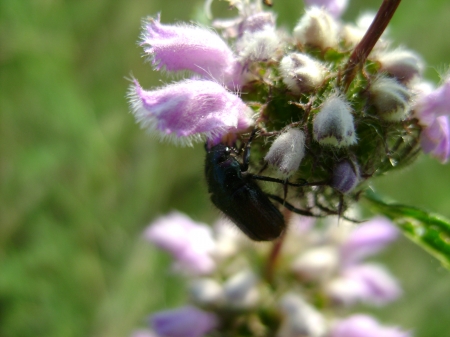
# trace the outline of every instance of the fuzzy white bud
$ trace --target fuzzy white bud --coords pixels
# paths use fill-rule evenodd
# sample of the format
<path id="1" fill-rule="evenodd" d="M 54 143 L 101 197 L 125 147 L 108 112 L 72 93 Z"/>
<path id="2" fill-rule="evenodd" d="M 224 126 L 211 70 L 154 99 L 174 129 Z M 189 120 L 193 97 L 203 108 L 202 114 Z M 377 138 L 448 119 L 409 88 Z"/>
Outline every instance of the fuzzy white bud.
<path id="1" fill-rule="evenodd" d="M 315 117 L 313 124 L 314 139 L 324 145 L 330 145 L 338 147 L 347 146 L 357 143 L 354 125 L 353 117 L 351 113 L 351 109 L 349 103 L 340 96 L 333 95 L 324 102 L 322 107 Z"/>
<path id="2" fill-rule="evenodd" d="M 293 36 L 301 44 L 317 47 L 323 50 L 330 48 L 336 47 L 338 43 L 338 25 L 332 16 L 324 9 L 316 7 L 312 7 L 306 11 L 306 13 L 300 20 L 294 29 Z"/>
<path id="3" fill-rule="evenodd" d="M 305 136 L 304 132 L 298 129 L 292 128 L 283 133 L 275 139 L 264 159 L 271 165 L 275 167 L 283 176 L 288 177 L 298 170 L 300 164 L 305 154 Z"/>
<path id="4" fill-rule="evenodd" d="M 224 285 L 225 300 L 230 306 L 238 308 L 247 308 L 252 307 L 258 303 L 259 297 L 259 293 L 257 287 L 258 277 L 250 270 L 246 269 L 239 272 L 234 275 L 227 280 Z"/>
<path id="5" fill-rule="evenodd" d="M 198 279 L 193 282 L 190 287 L 190 294 L 193 300 L 197 303 L 203 305 L 220 304 L 223 300 L 223 291 L 222 287 L 218 282 L 213 279 L 209 278 L 204 278 L 202 279 Z"/>
<path id="6" fill-rule="evenodd" d="M 375 107 L 379 116 L 383 119 L 389 121 L 402 121 L 410 110 L 409 100 L 410 94 L 406 87 L 405 87 L 392 78 L 382 77 L 378 77 L 371 85 L 369 90 L 371 102 Z"/>
<path id="7" fill-rule="evenodd" d="M 299 94 L 311 91 L 321 85 L 323 82 L 327 73 L 326 67 L 318 61 L 305 54 L 299 53 L 292 53 L 282 58 L 279 67 L 283 81 L 294 94 Z"/>
<path id="8" fill-rule="evenodd" d="M 274 27 L 267 26 L 263 28 L 265 29 L 254 32 L 245 32 L 241 39 L 239 39 L 236 47 L 239 52 L 239 60 L 242 62 L 265 61 L 275 57 L 276 53 L 280 46 L 280 39 Z"/>
<path id="9" fill-rule="evenodd" d="M 337 249 L 332 246 L 324 246 L 307 250 L 307 251 L 296 258 L 292 264 L 292 268 L 296 274 L 309 281 L 324 280 L 331 276 L 338 266 L 339 260 L 339 255 Z"/>
<path id="10" fill-rule="evenodd" d="M 398 49 L 393 51 L 384 53 L 380 53 L 373 58 L 379 62 L 380 62 L 382 71 L 385 71 L 393 76 L 403 83 L 409 82 L 412 78 L 416 76 L 421 74 L 423 70 L 423 63 L 420 57 L 416 53 L 406 50 Z"/>
<path id="11" fill-rule="evenodd" d="M 285 316 L 280 329 L 277 334 L 278 337 L 296 337 L 300 336 L 317 337 L 325 336 L 327 325 L 323 316 L 317 310 L 307 303 L 298 295 L 294 293 L 286 293 L 281 299 L 280 304 L 281 310 Z"/>

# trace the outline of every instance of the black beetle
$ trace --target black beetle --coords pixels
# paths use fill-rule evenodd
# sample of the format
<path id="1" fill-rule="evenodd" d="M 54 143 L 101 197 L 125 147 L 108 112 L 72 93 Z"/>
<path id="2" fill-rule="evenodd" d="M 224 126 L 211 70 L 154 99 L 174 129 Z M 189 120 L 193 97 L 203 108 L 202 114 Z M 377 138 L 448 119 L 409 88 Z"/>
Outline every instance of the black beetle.
<path id="1" fill-rule="evenodd" d="M 248 143 L 244 153 L 242 166 L 232 154 L 232 149 L 220 143 L 210 148 L 205 144 L 206 151 L 205 170 L 206 178 L 211 199 L 215 206 L 227 216 L 251 239 L 257 241 L 269 241 L 278 238 L 284 231 L 286 227 L 283 216 L 279 210 L 272 203 L 269 198 L 262 190 L 254 180 L 256 176 L 254 176 L 247 172 L 249 157 L 249 145 Z M 276 179 L 268 178 L 260 180 L 279 181 Z"/>

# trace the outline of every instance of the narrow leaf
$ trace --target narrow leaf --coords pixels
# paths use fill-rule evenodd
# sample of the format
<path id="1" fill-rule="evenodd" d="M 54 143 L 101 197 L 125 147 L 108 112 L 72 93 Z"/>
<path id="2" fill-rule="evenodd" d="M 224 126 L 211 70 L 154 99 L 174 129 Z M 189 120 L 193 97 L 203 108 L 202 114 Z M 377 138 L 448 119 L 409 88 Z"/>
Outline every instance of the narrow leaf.
<path id="1" fill-rule="evenodd" d="M 427 212 L 418 208 L 395 203 L 389 203 L 383 200 L 372 191 L 365 193 L 365 199 L 370 202 L 371 208 L 391 219 L 403 231 L 406 236 L 423 248 L 436 258 L 441 261 L 446 268 L 450 270 L 450 221 L 438 215 Z"/>

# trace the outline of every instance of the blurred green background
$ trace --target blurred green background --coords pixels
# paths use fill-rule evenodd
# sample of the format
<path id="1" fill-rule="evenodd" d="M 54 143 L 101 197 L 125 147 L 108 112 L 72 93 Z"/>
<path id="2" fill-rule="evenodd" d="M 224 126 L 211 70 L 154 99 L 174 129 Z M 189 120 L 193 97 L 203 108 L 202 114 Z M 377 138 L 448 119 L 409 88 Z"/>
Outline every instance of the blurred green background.
<path id="1" fill-rule="evenodd" d="M 111 337 L 128 336 L 135 327 L 141 325 L 148 312 L 178 305 L 183 295 L 182 281 L 167 270 L 168 258 L 145 243 L 139 236 L 152 218 L 176 208 L 201 221 L 210 222 L 218 215 L 209 203 L 203 178 L 203 147 L 179 148 L 160 143 L 139 128 L 129 110 L 125 96 L 129 82 L 125 79 L 133 73 L 147 89 L 169 79 L 153 71 L 148 63 L 143 62 L 142 51 L 137 45 L 141 18 L 162 11 L 162 22 L 187 21 L 195 19 L 201 11 L 202 1 L 174 0 L 96 0 L 0 0 L 0 180 L 0 337 L 25 336 L 94 336 Z M 404 287 L 405 296 L 391 306 L 370 310 L 383 320 L 416 331 L 415 336 L 445 336 L 450 330 L 450 274 L 432 258 L 403 238 L 382 255 Z M 425 74 L 436 83 L 450 62 L 450 44 L 447 34 L 450 29 L 450 2 L 443 0 L 403 1 L 391 24 L 389 33 L 398 44 L 420 52 L 429 65 Z M 375 184 L 380 192 L 404 203 L 420 206 L 450 218 L 450 169 L 423 155 L 413 167 L 377 180 Z M 302 2 L 298 0 L 275 0 L 274 10 L 278 13 L 278 24 L 291 28 L 302 12 Z M 344 18 L 351 21 L 364 9 L 376 10 L 381 1 L 352 0 Z M 223 2 L 215 2 L 215 15 L 229 15 Z"/>

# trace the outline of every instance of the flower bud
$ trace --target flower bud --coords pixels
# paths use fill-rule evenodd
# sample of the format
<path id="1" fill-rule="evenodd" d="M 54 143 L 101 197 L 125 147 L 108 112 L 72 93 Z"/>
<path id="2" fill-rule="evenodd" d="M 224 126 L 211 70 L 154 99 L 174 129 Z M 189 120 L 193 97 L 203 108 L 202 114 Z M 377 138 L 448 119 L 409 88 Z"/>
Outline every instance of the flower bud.
<path id="1" fill-rule="evenodd" d="M 258 12 L 247 17 L 240 23 L 238 28 L 240 37 L 247 32 L 255 32 L 263 30 L 268 27 L 275 28 L 275 16 L 270 12 Z"/>
<path id="2" fill-rule="evenodd" d="M 317 6 L 325 8 L 333 17 L 337 18 L 341 16 L 342 12 L 346 9 L 348 4 L 348 0 L 304 0 L 305 4 L 309 6 Z"/>
<path id="3" fill-rule="evenodd" d="M 338 43 L 338 28 L 337 24 L 331 15 L 326 10 L 316 7 L 312 7 L 306 11 L 306 13 L 300 20 L 294 29 L 293 35 L 299 43 L 319 48 L 323 50 L 330 48 L 336 47 Z"/>
<path id="4" fill-rule="evenodd" d="M 249 62 L 260 61 L 265 61 L 275 57 L 280 45 L 280 39 L 274 27 L 269 26 L 265 26 L 264 29 L 253 32 L 245 32 L 243 36 L 236 42 L 236 48 L 239 53 L 239 61 L 244 64 Z"/>
<path id="5" fill-rule="evenodd" d="M 332 96 L 323 103 L 322 108 L 315 117 L 313 124 L 314 139 L 320 143 L 326 145 L 330 145 L 338 147 L 347 146 L 354 144 L 357 142 L 354 125 L 353 118 L 349 104 L 342 98 L 338 96 Z"/>
<path id="6" fill-rule="evenodd" d="M 393 76 L 401 82 L 405 83 L 411 80 L 414 76 L 422 74 L 423 68 L 423 63 L 420 57 L 415 53 L 411 51 L 405 50 L 395 50 L 390 52 L 384 53 L 380 53 L 376 59 L 381 65 L 381 71 L 385 71 Z"/>
<path id="7" fill-rule="evenodd" d="M 259 293 L 256 285 L 258 281 L 257 276 L 251 271 L 247 269 L 237 273 L 227 280 L 224 285 L 224 289 L 225 299 L 227 303 L 231 306 L 238 308 L 247 308 L 252 307 L 256 304 L 259 299 Z"/>
<path id="8" fill-rule="evenodd" d="M 332 178 L 330 186 L 340 192 L 344 194 L 351 192 L 357 185 L 360 179 L 359 174 L 359 170 L 354 163 L 347 159 L 339 162 L 333 169 Z"/>
<path id="9" fill-rule="evenodd" d="M 310 281 L 314 281 L 327 279 L 336 269 L 338 265 L 339 254 L 335 247 L 329 246 L 324 246 L 311 249 L 296 258 L 292 264 L 292 268 L 296 274 L 300 275 L 303 278 Z"/>
<path id="10" fill-rule="evenodd" d="M 281 299 L 280 304 L 281 310 L 285 316 L 279 331 L 278 331 L 277 336 L 282 337 L 295 337 L 299 336 L 320 337 L 324 336 L 326 331 L 326 322 L 323 316 L 317 310 L 307 303 L 298 295 L 294 293 L 286 293 Z"/>
<path id="11" fill-rule="evenodd" d="M 409 101 L 410 95 L 406 87 L 397 82 L 395 79 L 384 77 L 380 77 L 371 84 L 370 89 L 369 89 L 371 97 L 370 98 L 372 103 L 375 107 L 379 116 L 383 119 L 389 121 L 400 121 L 404 119 L 410 109 Z"/>
<path id="12" fill-rule="evenodd" d="M 287 131 L 276 138 L 272 144 L 265 158 L 267 162 L 277 168 L 279 172 L 283 174 L 286 178 L 293 174 L 296 170 L 297 171 L 305 153 L 305 136 L 303 131 L 292 128 Z"/>
<path id="13" fill-rule="evenodd" d="M 190 287 L 190 294 L 193 300 L 200 305 L 208 305 L 221 303 L 223 300 L 223 291 L 222 287 L 218 282 L 211 278 L 203 278 L 194 280 Z"/>
<path id="14" fill-rule="evenodd" d="M 298 94 L 311 91 L 322 84 L 326 75 L 327 70 L 324 65 L 305 54 L 297 53 L 291 53 L 283 58 L 280 63 L 280 71 L 284 82 L 287 86 L 294 94 Z"/>

